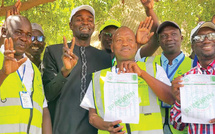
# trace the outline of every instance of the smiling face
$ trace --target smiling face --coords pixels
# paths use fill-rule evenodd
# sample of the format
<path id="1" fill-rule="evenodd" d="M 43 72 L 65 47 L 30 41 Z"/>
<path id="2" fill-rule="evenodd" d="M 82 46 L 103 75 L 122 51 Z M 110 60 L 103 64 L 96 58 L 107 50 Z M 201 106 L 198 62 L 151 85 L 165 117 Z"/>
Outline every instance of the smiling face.
<path id="1" fill-rule="evenodd" d="M 99 35 L 99 39 L 101 42 L 102 49 L 108 51 L 106 52 L 111 53 L 111 48 L 112 40 L 112 36 L 115 32 L 117 28 L 118 27 L 113 26 L 109 26 L 107 27 L 103 30 L 101 32 Z"/>
<path id="2" fill-rule="evenodd" d="M 135 55 L 137 50 L 137 47 L 135 35 L 132 30 L 127 27 L 121 27 L 114 33 L 113 38 L 113 43 L 111 45 L 111 49 L 114 54 L 115 54 L 117 61 L 118 62 L 125 61 L 134 60 Z"/>
<path id="3" fill-rule="evenodd" d="M 192 45 L 192 48 L 195 53 L 197 56 L 199 60 L 211 59 L 215 59 L 215 40 L 209 40 L 206 36 L 205 39 L 201 42 L 196 42 L 194 41 Z M 206 35 L 210 33 L 215 33 L 215 30 L 212 29 L 207 27 L 203 27 L 205 28 L 202 28 L 198 31 L 197 35 Z"/>
<path id="4" fill-rule="evenodd" d="M 44 49 L 45 45 L 44 38 L 43 38 L 43 41 L 39 41 L 36 39 L 34 39 L 34 42 L 33 40 L 30 46 L 27 50 L 28 53 L 35 57 L 41 58 L 40 57 L 40 56 Z M 33 30 L 32 33 L 32 37 L 40 37 L 38 36 L 42 37 L 43 36 L 44 37 L 44 35 L 38 30 Z"/>
<path id="5" fill-rule="evenodd" d="M 164 55 L 175 55 L 180 54 L 180 51 L 181 43 L 183 39 L 183 37 L 180 32 L 179 29 L 171 26 L 166 26 L 166 28 L 165 26 L 159 35 L 159 39 L 160 45 L 163 51 Z"/>
<path id="6" fill-rule="evenodd" d="M 28 48 L 30 46 L 31 42 L 32 31 L 31 24 L 28 19 L 22 16 L 9 16 L 6 21 L 6 36 L 7 38 L 11 37 L 13 41 L 14 46 L 14 50 L 16 50 L 15 57 L 16 59 L 16 56 L 22 56 Z"/>
<path id="7" fill-rule="evenodd" d="M 70 23 L 70 27 L 73 32 L 73 36 L 76 37 L 81 40 L 85 40 L 89 39 L 94 31 L 95 26 L 94 23 L 94 17 L 89 11 L 85 10 L 81 10 L 79 11 L 73 16 L 71 21 Z"/>

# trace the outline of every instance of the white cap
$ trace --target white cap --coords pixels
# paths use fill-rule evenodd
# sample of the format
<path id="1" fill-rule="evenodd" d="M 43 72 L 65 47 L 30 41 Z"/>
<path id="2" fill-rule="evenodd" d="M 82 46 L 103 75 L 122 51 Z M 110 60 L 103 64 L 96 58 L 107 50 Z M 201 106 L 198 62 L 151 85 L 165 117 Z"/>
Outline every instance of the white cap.
<path id="1" fill-rule="evenodd" d="M 86 10 L 90 12 L 91 12 L 94 17 L 94 22 L 95 20 L 95 10 L 93 9 L 94 8 L 88 5 L 81 5 L 81 6 L 74 8 L 71 13 L 70 20 L 70 22 L 72 18 L 76 13 L 77 12 L 81 10 Z"/>
<path id="2" fill-rule="evenodd" d="M 190 40 L 192 44 L 192 41 L 193 37 L 197 34 L 200 29 L 204 27 L 208 27 L 214 30 L 215 30 L 215 24 L 210 21 L 208 22 L 200 21 L 202 22 L 199 22 L 197 26 L 193 29 L 192 30 L 190 36 Z"/>

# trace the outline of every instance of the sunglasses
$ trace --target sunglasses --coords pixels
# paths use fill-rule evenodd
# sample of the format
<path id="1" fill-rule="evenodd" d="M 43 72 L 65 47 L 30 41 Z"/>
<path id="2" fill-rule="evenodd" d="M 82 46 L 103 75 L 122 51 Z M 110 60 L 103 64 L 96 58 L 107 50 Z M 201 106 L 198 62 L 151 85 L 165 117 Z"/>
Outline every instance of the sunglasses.
<path id="1" fill-rule="evenodd" d="M 112 37 L 113 34 L 109 33 L 103 32 L 103 36 L 104 35 L 107 37 Z"/>
<path id="2" fill-rule="evenodd" d="M 39 42 L 44 42 L 45 38 L 44 36 L 32 36 L 31 38 L 32 42 L 36 40 Z"/>
<path id="3" fill-rule="evenodd" d="M 198 42 L 196 43 L 200 42 L 203 42 L 207 36 L 208 40 L 213 41 L 215 40 L 215 33 L 208 33 L 210 34 L 202 35 L 197 35 L 193 37 L 193 41 Z"/>

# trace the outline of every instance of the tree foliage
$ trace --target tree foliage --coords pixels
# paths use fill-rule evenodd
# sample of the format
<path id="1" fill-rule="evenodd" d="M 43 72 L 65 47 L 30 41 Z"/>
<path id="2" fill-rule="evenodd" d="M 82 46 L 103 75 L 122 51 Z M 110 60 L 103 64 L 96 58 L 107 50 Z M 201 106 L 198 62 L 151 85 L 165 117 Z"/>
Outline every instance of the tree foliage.
<path id="1" fill-rule="evenodd" d="M 123 10 L 129 11 L 128 12 L 133 10 L 131 9 L 127 9 L 124 7 L 122 7 L 122 0 L 56 0 L 55 2 L 49 3 L 35 7 L 29 10 L 21 12 L 21 14 L 29 18 L 30 22 L 39 23 L 45 31 L 46 41 L 47 45 L 55 44 L 58 43 L 62 43 L 62 37 L 66 36 L 68 40 L 72 39 L 72 32 L 69 27 L 69 20 L 71 12 L 73 8 L 80 5 L 85 4 L 91 5 L 95 9 L 96 15 L 96 29 L 98 29 L 105 20 L 112 18 L 116 19 L 120 21 L 127 16 L 121 14 Z M 214 14 L 215 0 L 159 0 L 159 2 L 155 2 L 154 10 L 155 10 L 161 22 L 167 20 L 171 20 L 177 22 L 182 29 L 182 32 L 184 36 L 184 39 L 182 47 L 183 51 L 190 53 L 191 48 L 189 38 L 191 30 L 196 26 L 198 22 L 203 21 L 210 21 Z M 9 5 L 13 5 L 17 0 L 4 0 L 4 4 L 5 6 Z M 131 1 L 137 1 L 140 5 L 140 0 L 129 0 Z M 5 17 L 0 18 L 2 24 Z M 21 0 L 21 2 L 28 1 L 26 0 Z M 128 0 L 124 0 L 125 4 Z M 141 11 L 139 14 L 143 14 Z"/>
<path id="2" fill-rule="evenodd" d="M 155 10 L 161 22 L 168 20 L 170 20 L 176 22 L 181 27 L 183 36 L 184 36 L 184 40 L 182 46 L 183 51 L 187 53 L 188 56 L 188 52 L 189 54 L 191 50 L 190 35 L 191 30 L 201 21 L 211 21 L 213 15 L 215 14 L 214 9 L 215 5 L 215 1 L 213 0 L 161 0 L 155 4 Z"/>
<path id="3" fill-rule="evenodd" d="M 25 16 L 33 23 L 37 23 L 41 25 L 45 33 L 47 46 L 48 45 L 56 44 L 58 43 L 62 43 L 63 36 L 66 36 L 68 40 L 72 39 L 72 32 L 70 29 L 69 24 L 70 20 L 69 20 L 71 12 L 73 8 L 80 5 L 85 4 L 91 5 L 95 9 L 96 15 L 96 22 L 100 20 L 102 18 L 107 18 L 108 14 L 108 12 L 114 3 L 118 2 L 118 0 L 108 0 L 108 3 L 104 0 L 89 0 L 91 1 L 85 0 L 74 0 L 76 1 L 70 0 L 57 0 L 54 2 L 41 5 L 40 5 L 26 11 L 21 12 L 21 15 Z M 7 0 L 4 5 L 6 6 L 15 4 L 16 0 Z M 1 16 L 1 22 L 3 23 L 5 18 Z M 25 1 L 27 0 L 21 0 L 21 2 Z"/>

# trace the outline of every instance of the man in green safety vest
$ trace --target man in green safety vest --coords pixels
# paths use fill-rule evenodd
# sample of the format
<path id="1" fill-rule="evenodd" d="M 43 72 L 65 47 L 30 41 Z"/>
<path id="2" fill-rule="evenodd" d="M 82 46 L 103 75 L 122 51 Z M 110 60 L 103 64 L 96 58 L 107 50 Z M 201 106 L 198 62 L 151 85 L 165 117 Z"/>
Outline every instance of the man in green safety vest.
<path id="1" fill-rule="evenodd" d="M 95 127 L 99 129 L 98 133 L 101 134 L 111 133 L 112 134 L 125 134 L 123 133 L 133 134 L 138 132 L 140 134 L 163 134 L 163 129 L 162 120 L 158 98 L 163 101 L 169 104 L 172 104 L 174 100 L 171 93 L 170 83 L 167 77 L 163 68 L 158 65 L 150 63 L 139 62 L 135 62 L 135 55 L 138 47 L 135 39 L 135 35 L 132 30 L 127 27 L 123 26 L 116 31 L 113 36 L 113 41 L 111 45 L 111 49 L 116 57 L 117 65 L 110 68 L 104 69 L 93 74 L 91 83 L 88 88 L 87 92 L 80 106 L 89 110 L 89 122 Z M 120 73 L 138 73 L 138 94 L 140 102 L 139 105 L 140 109 L 139 116 L 140 119 L 138 124 L 124 124 L 121 120 L 117 120 L 113 122 L 108 122 L 104 121 L 104 112 L 105 114 L 104 105 L 104 78 L 107 72 Z M 117 90 L 116 88 L 112 90 Z M 118 127 L 115 126 L 118 125 Z"/>
<path id="2" fill-rule="evenodd" d="M 5 32 L 4 36 L 6 37 L 4 44 L 4 53 L 0 52 L 0 90 L 0 133 L 9 134 L 10 133 L 35 134 L 52 134 L 51 122 L 46 100 L 44 95 L 42 82 L 41 75 L 39 70 L 24 54 L 27 49 L 31 43 L 31 39 L 32 31 L 31 24 L 27 18 L 19 15 L 12 15 L 7 18 L 5 25 Z"/>

